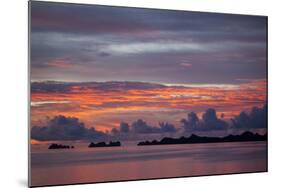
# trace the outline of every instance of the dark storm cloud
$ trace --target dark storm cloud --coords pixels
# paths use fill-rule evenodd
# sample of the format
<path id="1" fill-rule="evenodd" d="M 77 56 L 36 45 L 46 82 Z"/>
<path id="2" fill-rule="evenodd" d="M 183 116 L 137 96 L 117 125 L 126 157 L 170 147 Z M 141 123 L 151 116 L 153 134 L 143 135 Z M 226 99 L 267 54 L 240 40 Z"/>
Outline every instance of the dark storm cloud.
<path id="1" fill-rule="evenodd" d="M 195 112 L 190 112 L 187 119 L 182 119 L 181 122 L 183 123 L 183 127 L 187 132 L 198 131 L 206 131 L 221 130 L 225 130 L 230 127 L 229 126 L 227 122 L 217 117 L 215 109 L 209 108 L 211 109 L 207 109 L 203 115 L 201 120 L 200 120 Z"/>
<path id="2" fill-rule="evenodd" d="M 267 105 L 264 105 L 262 108 L 254 107 L 251 109 L 250 113 L 242 112 L 237 116 L 232 119 L 233 127 L 234 128 L 267 128 L 268 117 L 267 112 Z"/>
<path id="3" fill-rule="evenodd" d="M 91 140 L 102 139 L 106 138 L 106 137 L 105 133 L 95 130 L 95 128 L 86 128 L 83 122 L 81 122 L 78 118 L 72 117 L 67 117 L 60 115 L 59 115 L 52 118 L 47 121 L 47 125 L 43 126 L 36 126 L 32 127 L 31 132 L 31 138 L 34 139 L 42 141 L 55 140 Z"/>

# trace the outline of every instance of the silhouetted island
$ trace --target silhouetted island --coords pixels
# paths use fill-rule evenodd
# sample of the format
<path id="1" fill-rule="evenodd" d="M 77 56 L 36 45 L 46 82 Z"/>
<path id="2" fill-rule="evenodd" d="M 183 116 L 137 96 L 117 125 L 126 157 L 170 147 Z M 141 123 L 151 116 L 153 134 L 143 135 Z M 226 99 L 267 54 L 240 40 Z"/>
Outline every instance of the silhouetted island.
<path id="1" fill-rule="evenodd" d="M 65 145 L 59 144 L 51 144 L 48 149 L 74 149 L 74 146 Z"/>
<path id="2" fill-rule="evenodd" d="M 138 146 L 153 145 L 158 145 L 177 144 L 187 144 L 206 143 L 210 143 L 229 142 L 236 142 L 255 141 L 266 141 L 267 139 L 267 134 L 261 135 L 252 133 L 252 132 L 247 131 L 240 135 L 230 135 L 223 137 L 212 137 L 198 136 L 194 134 L 187 138 L 186 137 L 174 138 L 165 137 L 160 141 L 155 140 L 151 141 L 146 141 L 140 142 L 137 144 Z"/>
<path id="3" fill-rule="evenodd" d="M 93 147 L 112 147 L 121 146 L 121 143 L 118 141 L 114 142 L 110 141 L 107 145 L 105 142 L 100 142 L 95 144 L 94 142 L 91 142 L 88 147 L 90 148 Z"/>

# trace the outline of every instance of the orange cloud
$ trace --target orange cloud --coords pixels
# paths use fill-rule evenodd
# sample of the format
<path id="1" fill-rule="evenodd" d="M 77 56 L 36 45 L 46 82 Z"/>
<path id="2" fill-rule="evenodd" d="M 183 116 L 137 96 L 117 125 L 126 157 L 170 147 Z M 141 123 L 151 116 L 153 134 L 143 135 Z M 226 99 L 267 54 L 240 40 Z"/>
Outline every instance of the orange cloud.
<path id="1" fill-rule="evenodd" d="M 54 59 L 48 62 L 48 65 L 51 66 L 61 68 L 67 68 L 72 67 L 72 63 L 71 65 L 66 59 L 60 58 L 56 58 L 58 59 Z"/>
<path id="2" fill-rule="evenodd" d="M 225 118 L 229 119 L 243 110 L 247 110 L 255 106 L 260 107 L 266 103 L 267 95 L 266 89 L 268 83 L 264 80 L 257 80 L 247 83 L 238 85 L 235 87 L 217 87 L 213 86 L 207 87 L 202 87 L 198 86 L 194 87 L 178 87 L 174 86 L 146 89 L 132 89 L 124 87 L 117 89 L 106 89 L 98 87 L 94 84 L 87 84 L 79 85 L 79 83 L 69 86 L 69 92 L 49 92 L 41 91 L 31 92 L 32 103 L 39 104 L 31 107 L 31 118 L 32 122 L 36 122 L 48 116 L 54 116 L 59 114 L 67 116 L 73 116 L 77 117 L 83 121 L 89 126 L 94 125 L 97 129 L 104 130 L 108 130 L 117 125 L 122 121 L 132 121 L 138 118 L 142 118 L 150 122 L 155 123 L 162 121 L 168 121 L 177 124 L 180 119 L 186 116 L 186 112 L 196 111 L 199 115 L 208 108 L 215 108 L 219 115 L 223 113 Z"/>

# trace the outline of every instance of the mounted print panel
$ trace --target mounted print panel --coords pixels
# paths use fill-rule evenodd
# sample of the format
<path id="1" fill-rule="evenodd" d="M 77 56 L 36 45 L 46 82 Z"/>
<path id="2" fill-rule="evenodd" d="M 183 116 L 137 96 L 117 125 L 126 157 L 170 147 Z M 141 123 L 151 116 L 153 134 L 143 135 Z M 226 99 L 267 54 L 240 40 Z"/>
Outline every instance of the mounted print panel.
<path id="1" fill-rule="evenodd" d="M 30 37 L 30 109 L 29 186 L 38 186 L 74 184 L 168 178 L 255 172 L 267 172 L 267 128 L 268 124 L 267 95 L 267 17 L 228 14 L 106 6 L 30 1 L 30 8 Z"/>

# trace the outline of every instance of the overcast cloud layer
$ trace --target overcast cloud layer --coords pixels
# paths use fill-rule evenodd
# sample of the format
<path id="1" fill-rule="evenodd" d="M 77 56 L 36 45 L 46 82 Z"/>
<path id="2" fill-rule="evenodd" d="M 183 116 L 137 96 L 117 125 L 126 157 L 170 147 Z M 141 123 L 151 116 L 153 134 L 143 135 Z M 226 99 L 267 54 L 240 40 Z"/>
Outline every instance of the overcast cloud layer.
<path id="1" fill-rule="evenodd" d="M 139 81 L 163 83 L 239 83 L 243 79 L 266 79 L 266 57 L 267 17 L 204 13 L 181 11 L 171 11 L 144 9 L 123 8 L 100 6 L 76 5 L 41 2 L 31 2 L 31 80 L 94 81 L 107 81 L 111 80 L 120 81 Z"/>

